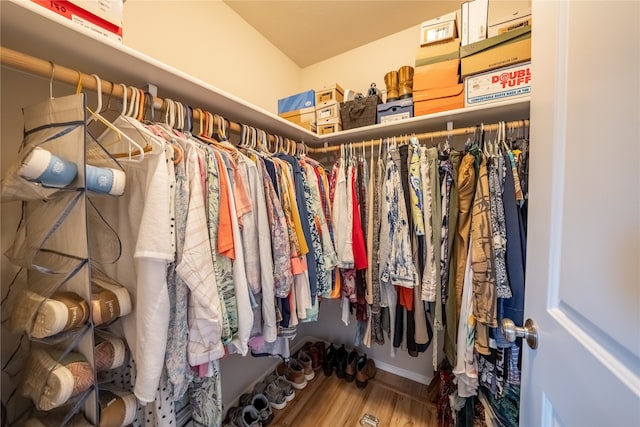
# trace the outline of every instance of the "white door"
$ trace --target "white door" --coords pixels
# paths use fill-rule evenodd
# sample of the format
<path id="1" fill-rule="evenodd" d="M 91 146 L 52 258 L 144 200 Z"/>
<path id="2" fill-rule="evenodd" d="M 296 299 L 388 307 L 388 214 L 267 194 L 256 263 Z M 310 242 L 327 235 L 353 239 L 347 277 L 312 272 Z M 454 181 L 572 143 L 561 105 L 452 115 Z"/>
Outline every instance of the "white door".
<path id="1" fill-rule="evenodd" d="M 539 332 L 538 350 L 532 350 L 524 344 L 521 413 L 521 426 L 582 426 L 615 427 L 640 426 L 640 93 L 640 1 L 617 1 L 534 1 L 533 67 L 530 192 L 525 317 L 535 319 Z"/>

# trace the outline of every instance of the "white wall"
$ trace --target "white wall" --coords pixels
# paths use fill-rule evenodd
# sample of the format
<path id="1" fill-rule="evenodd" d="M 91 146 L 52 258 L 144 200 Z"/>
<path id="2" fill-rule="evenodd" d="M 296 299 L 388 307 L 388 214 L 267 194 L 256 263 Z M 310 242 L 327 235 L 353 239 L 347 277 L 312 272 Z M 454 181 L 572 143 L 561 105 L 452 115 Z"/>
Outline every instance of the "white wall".
<path id="1" fill-rule="evenodd" d="M 300 68 L 240 17 L 221 0 L 203 1 L 163 1 L 127 0 L 124 9 L 123 42 L 130 47 L 168 64 L 273 113 L 277 113 L 277 99 L 299 92 Z"/>
<path id="2" fill-rule="evenodd" d="M 413 27 L 375 41 L 302 69 L 301 87 L 317 89 L 337 83 L 345 89 L 350 89 L 365 94 L 371 83 L 375 82 L 379 89 L 385 89 L 384 76 L 389 71 L 396 70 L 405 65 L 414 66 L 416 50 L 419 45 L 419 25 Z"/>

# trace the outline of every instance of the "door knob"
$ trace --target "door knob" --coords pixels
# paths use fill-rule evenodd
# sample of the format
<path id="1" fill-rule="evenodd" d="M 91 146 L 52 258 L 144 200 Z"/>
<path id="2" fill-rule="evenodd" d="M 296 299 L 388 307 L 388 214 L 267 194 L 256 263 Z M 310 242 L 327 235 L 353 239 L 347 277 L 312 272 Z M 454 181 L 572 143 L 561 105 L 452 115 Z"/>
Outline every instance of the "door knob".
<path id="1" fill-rule="evenodd" d="M 519 337 L 524 338 L 531 349 L 536 349 L 538 345 L 538 336 L 536 324 L 532 319 L 527 319 L 525 322 L 524 327 L 519 327 L 510 319 L 504 318 L 501 323 L 501 332 L 502 334 L 508 342 L 514 342 Z"/>

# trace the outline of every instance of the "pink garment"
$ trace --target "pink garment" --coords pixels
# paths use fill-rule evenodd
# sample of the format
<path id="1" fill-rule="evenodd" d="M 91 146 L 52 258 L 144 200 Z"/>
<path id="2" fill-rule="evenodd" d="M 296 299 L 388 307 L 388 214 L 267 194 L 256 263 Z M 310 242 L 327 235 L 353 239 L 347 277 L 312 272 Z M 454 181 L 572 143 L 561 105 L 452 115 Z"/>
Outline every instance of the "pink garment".
<path id="1" fill-rule="evenodd" d="M 360 210 L 357 196 L 355 172 L 351 177 L 351 190 L 353 195 L 352 199 L 353 209 L 353 217 L 352 238 L 353 244 L 354 264 L 356 270 L 362 270 L 368 268 L 368 261 L 364 236 L 362 229 L 360 214 Z"/>

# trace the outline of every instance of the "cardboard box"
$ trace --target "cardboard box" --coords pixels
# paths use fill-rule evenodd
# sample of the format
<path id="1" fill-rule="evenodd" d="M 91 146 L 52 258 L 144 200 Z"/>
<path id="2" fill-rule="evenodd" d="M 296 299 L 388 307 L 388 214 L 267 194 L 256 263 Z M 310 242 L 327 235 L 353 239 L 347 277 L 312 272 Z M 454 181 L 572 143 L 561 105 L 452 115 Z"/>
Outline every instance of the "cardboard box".
<path id="1" fill-rule="evenodd" d="M 461 42 L 462 46 L 483 40 L 487 38 L 487 26 L 488 18 L 489 0 L 472 0 L 461 4 L 462 28 Z"/>
<path id="2" fill-rule="evenodd" d="M 337 117 L 336 117 L 328 119 L 320 120 L 316 122 L 318 126 L 320 125 L 337 124 L 341 124 L 341 118 Z"/>
<path id="3" fill-rule="evenodd" d="M 327 120 L 317 125 L 317 134 L 322 135 L 334 133 L 343 130 L 342 125 L 339 121 L 339 119 L 330 119 L 332 120 Z"/>
<path id="4" fill-rule="evenodd" d="M 532 27 L 532 18 L 531 11 L 528 7 L 527 9 L 515 10 L 508 15 L 497 18 L 493 21 L 489 20 L 488 33 L 488 37 L 490 38 L 500 34 L 526 26 Z"/>
<path id="5" fill-rule="evenodd" d="M 413 98 L 406 98 L 377 105 L 377 124 L 401 120 L 413 117 Z"/>
<path id="6" fill-rule="evenodd" d="M 284 98 L 278 100 L 278 114 L 284 113 L 292 111 L 311 107 L 315 107 L 315 90 L 311 90 L 297 94 Z"/>
<path id="7" fill-rule="evenodd" d="M 301 109 L 287 112 L 278 114 L 279 116 L 298 125 L 311 124 L 315 126 L 316 122 L 316 116 L 315 107 L 309 107 L 307 108 Z"/>
<path id="8" fill-rule="evenodd" d="M 331 119 L 340 117 L 339 110 L 339 105 L 338 101 L 330 101 L 321 105 L 323 106 L 316 107 L 316 119 L 319 123 L 322 119 L 323 120 Z"/>
<path id="9" fill-rule="evenodd" d="M 296 124 L 299 126 L 313 133 L 316 133 L 317 129 L 317 127 L 315 123 L 311 123 L 307 122 L 306 123 Z"/>
<path id="10" fill-rule="evenodd" d="M 458 84 L 460 80 L 459 75 L 460 59 L 451 60 L 414 68 L 413 87 L 413 91 L 444 87 L 449 87 Z"/>
<path id="11" fill-rule="evenodd" d="M 419 47 L 416 52 L 415 68 L 417 67 L 459 58 L 460 42 L 460 38 L 457 38 L 450 41 Z"/>
<path id="12" fill-rule="evenodd" d="M 119 2 L 120 19 L 111 19 L 119 24 L 115 23 L 94 14 L 90 11 L 70 1 L 61 0 L 53 1 L 32 0 L 33 2 L 42 6 L 49 10 L 62 16 L 83 27 L 117 42 L 122 42 L 122 0 L 113 1 L 113 6 L 109 6 L 108 9 L 118 10 L 118 4 Z M 75 2 L 87 6 L 93 3 L 97 3 L 97 1 L 89 1 L 85 2 Z"/>
<path id="13" fill-rule="evenodd" d="M 465 88 L 465 106 L 470 106 L 486 104 L 507 99 L 514 99 L 529 96 L 531 89 L 531 69 L 530 62 L 498 69 L 489 72 L 467 77 L 464 82 Z"/>
<path id="14" fill-rule="evenodd" d="M 414 105 L 414 115 L 419 116 L 457 109 L 464 107 L 464 84 L 458 84 L 449 87 L 430 90 L 418 91 L 413 93 Z"/>
<path id="15" fill-rule="evenodd" d="M 475 44 L 461 47 L 461 71 L 462 77 L 480 73 L 507 66 L 528 61 L 531 59 L 531 27 L 526 26 L 519 29 L 507 32 Z"/>
<path id="16" fill-rule="evenodd" d="M 328 88 L 323 88 L 316 91 L 316 95 L 315 100 L 318 107 L 334 102 L 338 103 L 343 102 L 344 98 L 344 90 L 340 85 L 336 84 Z"/>
<path id="17" fill-rule="evenodd" d="M 420 45 L 427 45 L 453 39 L 458 36 L 456 21 L 457 21 L 457 11 L 454 11 L 438 17 L 424 22 L 421 24 L 420 35 Z"/>

